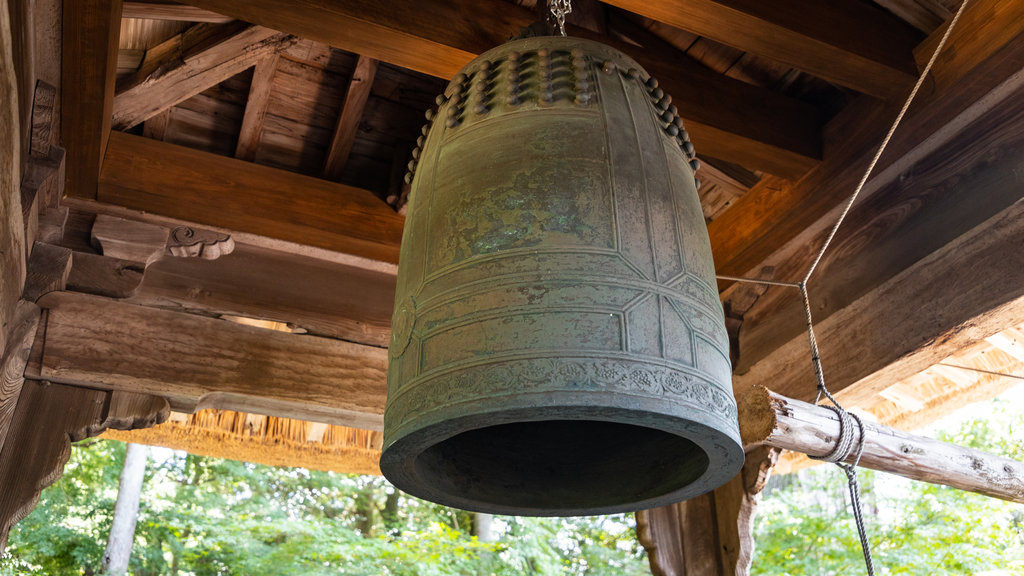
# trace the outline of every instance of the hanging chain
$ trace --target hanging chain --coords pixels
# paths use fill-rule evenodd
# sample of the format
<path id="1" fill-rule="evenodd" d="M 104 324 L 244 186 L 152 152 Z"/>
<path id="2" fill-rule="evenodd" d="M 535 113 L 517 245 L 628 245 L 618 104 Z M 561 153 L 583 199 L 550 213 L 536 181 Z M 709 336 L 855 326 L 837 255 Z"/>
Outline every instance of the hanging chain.
<path id="1" fill-rule="evenodd" d="M 557 28 L 561 36 L 566 37 L 565 26 L 565 17 L 572 12 L 571 0 L 548 0 L 548 5 L 550 12 L 549 18 L 553 26 Z"/>

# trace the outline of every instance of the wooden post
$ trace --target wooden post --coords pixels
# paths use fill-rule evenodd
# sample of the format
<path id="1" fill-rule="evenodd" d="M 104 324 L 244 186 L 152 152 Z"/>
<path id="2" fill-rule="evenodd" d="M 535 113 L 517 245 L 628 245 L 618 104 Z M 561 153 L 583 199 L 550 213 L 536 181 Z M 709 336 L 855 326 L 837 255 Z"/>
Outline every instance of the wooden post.
<path id="1" fill-rule="evenodd" d="M 915 480 L 944 485 L 1024 504 L 1024 463 L 979 451 L 900 431 L 865 421 L 863 439 L 857 426 L 853 425 L 854 445 L 863 440 L 863 452 L 859 464 L 864 467 L 891 473 Z M 747 449 L 760 445 L 796 451 L 819 457 L 830 453 L 838 441 L 840 430 L 839 416 L 830 409 L 778 395 L 762 387 L 755 387 L 738 397 L 742 441 Z M 855 458 L 852 454 L 846 461 L 850 462 Z"/>

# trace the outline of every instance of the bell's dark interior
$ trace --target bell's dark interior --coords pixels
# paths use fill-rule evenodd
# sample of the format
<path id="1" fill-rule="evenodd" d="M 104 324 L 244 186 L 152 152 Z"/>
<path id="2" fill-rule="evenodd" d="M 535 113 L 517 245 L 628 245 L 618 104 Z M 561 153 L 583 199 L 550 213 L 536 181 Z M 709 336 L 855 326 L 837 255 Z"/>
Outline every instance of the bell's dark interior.
<path id="1" fill-rule="evenodd" d="M 509 509 L 568 511 L 612 507 L 625 502 L 645 500 L 685 487 L 703 474 L 709 463 L 707 454 L 690 440 L 661 430 L 628 424 L 595 421 L 555 420 L 504 424 L 464 432 L 425 450 L 415 461 L 416 473 L 442 493 L 468 502 L 485 502 Z"/>

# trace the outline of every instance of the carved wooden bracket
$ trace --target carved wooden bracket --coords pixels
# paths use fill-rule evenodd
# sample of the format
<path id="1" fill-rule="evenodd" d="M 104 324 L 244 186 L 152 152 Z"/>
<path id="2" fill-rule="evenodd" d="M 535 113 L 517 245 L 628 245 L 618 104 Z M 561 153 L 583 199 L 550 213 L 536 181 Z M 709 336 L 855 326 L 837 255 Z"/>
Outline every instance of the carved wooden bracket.
<path id="1" fill-rule="evenodd" d="M 108 428 L 126 430 L 149 427 L 164 422 L 169 414 L 169 405 L 163 398 L 126 392 L 95 390 L 28 380 L 22 388 L 4 446 L 0 455 L 0 550 L 5 545 L 10 527 L 26 516 L 34 507 L 41 491 L 59 478 L 70 455 L 71 442 L 98 435 Z"/>
<path id="2" fill-rule="evenodd" d="M 197 257 L 210 260 L 216 259 L 223 255 L 231 254 L 234 249 L 234 242 L 230 235 L 206 230 L 200 230 L 180 225 L 171 231 L 167 247 L 171 255 L 178 257 Z"/>

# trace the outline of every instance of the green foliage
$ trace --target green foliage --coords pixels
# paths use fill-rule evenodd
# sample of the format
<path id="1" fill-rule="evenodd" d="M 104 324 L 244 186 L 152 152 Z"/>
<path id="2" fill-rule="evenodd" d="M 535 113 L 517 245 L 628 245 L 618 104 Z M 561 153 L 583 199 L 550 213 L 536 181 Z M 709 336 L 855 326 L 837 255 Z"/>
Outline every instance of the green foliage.
<path id="1" fill-rule="evenodd" d="M 162 451 L 147 468 L 130 569 L 134 576 L 170 574 L 200 576 L 243 574 L 252 576 L 378 574 L 409 576 L 554 574 L 563 575 L 646 575 L 647 559 L 635 539 L 632 516 L 556 519 L 496 518 L 500 541 L 485 543 L 470 535 L 473 515 L 399 494 L 383 479 L 286 468 L 277 468 Z M 38 508 L 12 531 L 7 553 L 0 561 L 0 575 L 98 575 L 112 516 L 124 448 L 119 442 L 95 441 L 76 446 L 63 477 L 43 493 Z"/>
<path id="2" fill-rule="evenodd" d="M 879 573 L 928 576 L 946 574 L 1024 574 L 1024 506 L 940 486 L 914 482 L 860 468 L 862 500 L 875 566 Z M 803 575 L 864 573 L 864 563 L 856 528 L 850 512 L 845 476 L 836 466 L 821 466 L 771 480 L 759 507 L 755 521 L 756 549 L 752 573 L 762 575 Z M 930 432 L 943 440 L 1024 461 L 1024 413 L 1007 401 L 994 401 L 984 417 L 968 421 L 947 431 Z"/>

